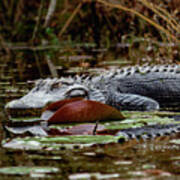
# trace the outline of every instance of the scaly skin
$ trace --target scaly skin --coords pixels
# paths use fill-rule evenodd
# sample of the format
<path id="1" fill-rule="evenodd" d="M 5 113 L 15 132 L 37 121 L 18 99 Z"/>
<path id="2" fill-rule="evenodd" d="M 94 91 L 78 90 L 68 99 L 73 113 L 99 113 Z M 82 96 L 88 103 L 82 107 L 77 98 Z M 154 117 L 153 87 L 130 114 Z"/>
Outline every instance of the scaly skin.
<path id="1" fill-rule="evenodd" d="M 159 65 L 157 66 L 129 67 L 115 70 L 108 71 L 104 71 L 101 75 L 97 76 L 79 76 L 66 78 L 52 79 L 38 80 L 34 88 L 26 95 L 20 99 L 9 102 L 6 106 L 6 110 L 31 109 L 37 109 L 42 108 L 48 103 L 68 98 L 77 97 L 81 96 L 88 99 L 98 101 L 112 106 L 118 109 L 150 111 L 148 110 L 157 110 L 160 108 L 166 108 L 178 111 L 180 110 L 180 65 Z"/>
<path id="2" fill-rule="evenodd" d="M 130 128 L 121 130 L 115 135 L 118 136 L 123 136 L 127 138 L 127 140 L 131 139 L 135 139 L 139 140 L 141 139 L 145 140 L 152 139 L 158 137 L 171 135 L 175 134 L 180 133 L 180 124 L 173 124 L 161 125 L 157 124 L 159 125 L 154 125 L 142 127 L 136 128 Z"/>
<path id="3" fill-rule="evenodd" d="M 42 80 L 38 80 L 35 87 L 26 95 L 20 99 L 9 102 L 6 106 L 6 108 L 11 109 L 34 109 L 43 108 L 47 103 L 65 99 L 77 96 L 82 96 L 88 99 L 97 101 L 105 103 L 115 107 L 119 109 L 134 110 L 155 110 L 160 108 L 166 108 L 179 109 L 180 103 L 180 66 L 176 65 L 172 66 L 165 66 L 156 66 L 132 67 L 120 69 L 112 71 L 106 71 L 102 74 L 98 76 L 88 77 L 81 77 L 77 76 L 73 78 L 48 79 Z"/>

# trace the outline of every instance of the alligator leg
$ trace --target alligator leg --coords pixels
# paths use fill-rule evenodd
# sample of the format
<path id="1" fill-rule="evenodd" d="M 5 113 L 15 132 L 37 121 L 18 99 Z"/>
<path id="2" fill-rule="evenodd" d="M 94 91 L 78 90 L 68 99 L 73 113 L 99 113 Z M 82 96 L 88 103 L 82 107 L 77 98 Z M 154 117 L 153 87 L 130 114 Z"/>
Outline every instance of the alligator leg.
<path id="1" fill-rule="evenodd" d="M 159 103 L 156 101 L 150 98 L 144 96 L 132 94 L 120 93 L 115 93 L 113 94 L 112 94 L 108 97 L 112 97 L 111 98 L 107 100 L 109 101 L 107 103 L 112 106 L 115 107 L 120 110 L 125 110 L 148 111 L 158 110 L 159 108 Z"/>

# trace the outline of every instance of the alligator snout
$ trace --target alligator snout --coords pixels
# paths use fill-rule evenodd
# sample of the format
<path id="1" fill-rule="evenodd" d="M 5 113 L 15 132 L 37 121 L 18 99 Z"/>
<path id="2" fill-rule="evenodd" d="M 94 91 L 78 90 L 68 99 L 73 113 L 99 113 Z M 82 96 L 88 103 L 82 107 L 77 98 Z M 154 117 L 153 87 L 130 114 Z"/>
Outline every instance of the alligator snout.
<path id="1" fill-rule="evenodd" d="M 39 117 L 42 111 L 42 109 L 44 106 L 44 104 L 38 104 L 34 102 L 36 101 L 32 101 L 34 100 L 28 102 L 28 103 L 22 99 L 18 99 L 16 100 L 10 101 L 10 102 L 6 104 L 5 108 L 6 112 L 7 113 L 9 117 L 17 118 L 18 117 L 30 117 L 34 116 Z"/>
<path id="2" fill-rule="evenodd" d="M 22 98 L 11 101 L 10 102 L 6 104 L 5 109 L 9 116 L 14 117 L 37 116 L 39 117 L 41 113 L 43 108 L 48 104 L 51 102 L 57 101 L 59 98 L 57 100 L 57 97 L 53 99 L 52 96 L 45 95 L 45 94 L 42 96 L 38 94 L 33 95 L 32 94 L 22 97 Z"/>
<path id="3" fill-rule="evenodd" d="M 48 102 L 43 101 L 39 99 L 39 101 L 36 97 L 35 99 L 33 98 L 32 98 L 28 100 L 23 99 L 19 99 L 11 101 L 10 102 L 6 104 L 5 108 L 8 109 L 22 109 L 37 108 L 43 108 Z"/>

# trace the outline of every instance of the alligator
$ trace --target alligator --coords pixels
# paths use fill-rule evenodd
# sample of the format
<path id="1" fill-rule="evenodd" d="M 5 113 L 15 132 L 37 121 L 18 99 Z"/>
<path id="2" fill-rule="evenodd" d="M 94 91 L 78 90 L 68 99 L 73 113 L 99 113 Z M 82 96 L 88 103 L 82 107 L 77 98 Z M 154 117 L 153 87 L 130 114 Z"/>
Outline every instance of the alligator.
<path id="1" fill-rule="evenodd" d="M 122 137 L 126 138 L 126 140 L 136 139 L 137 140 L 143 140 L 145 141 L 150 139 L 151 140 L 156 138 L 159 137 L 167 136 L 176 135 L 179 133 L 180 133 L 180 124 L 169 124 L 163 125 L 158 124 L 154 125 L 150 125 L 142 127 L 133 128 L 129 128 L 120 130 L 116 133 L 116 136 Z M 123 142 L 124 140 L 123 138 L 121 139 L 122 138 L 118 139 L 118 142 Z"/>
<path id="2" fill-rule="evenodd" d="M 6 104 L 6 110 L 10 112 L 14 110 L 15 111 L 27 109 L 39 109 L 43 108 L 46 104 L 60 100 L 76 97 L 82 97 L 87 99 L 101 102 L 107 104 L 116 108 L 120 110 L 147 111 L 162 110 L 166 109 L 170 110 L 179 111 L 180 109 L 180 65 L 156 65 L 154 66 L 139 66 L 127 67 L 120 69 L 116 69 L 109 71 L 105 70 L 98 75 L 84 75 L 80 76 L 55 78 L 51 79 L 50 78 L 37 80 L 35 86 L 28 94 L 17 100 L 14 100 Z"/>
<path id="3" fill-rule="evenodd" d="M 123 109 L 128 110 L 137 110 L 144 111 L 157 110 L 161 108 L 170 108 L 176 110 L 180 109 L 180 65 L 155 65 L 157 66 L 129 67 L 108 71 L 103 72 L 98 76 L 77 76 L 73 77 L 48 79 L 43 80 L 41 79 L 37 81 L 35 87 L 26 95 L 18 100 L 14 100 L 10 102 L 6 105 L 6 109 L 28 109 L 32 108 L 35 109 L 42 108 L 48 103 L 69 98 L 76 97 L 83 97 L 92 100 L 98 101 L 109 105 L 121 110 Z"/>

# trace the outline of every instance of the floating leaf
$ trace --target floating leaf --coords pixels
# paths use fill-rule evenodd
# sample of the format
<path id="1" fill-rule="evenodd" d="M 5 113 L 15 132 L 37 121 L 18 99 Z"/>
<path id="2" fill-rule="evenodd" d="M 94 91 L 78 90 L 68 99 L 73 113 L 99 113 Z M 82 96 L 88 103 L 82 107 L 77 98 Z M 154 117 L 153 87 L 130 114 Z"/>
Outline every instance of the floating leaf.
<path id="1" fill-rule="evenodd" d="M 58 168 L 50 167 L 30 167 L 19 166 L 15 167 L 8 167 L 0 168 L 0 174 L 16 175 L 22 175 L 35 173 L 38 174 L 54 173 L 56 173 L 60 170 Z"/>
<path id="2" fill-rule="evenodd" d="M 68 99 L 57 101 L 49 105 L 48 106 L 46 109 L 47 110 L 56 111 L 57 110 L 66 104 L 71 103 L 77 101 L 83 100 L 83 98 L 79 97 L 75 98 Z"/>
<path id="3" fill-rule="evenodd" d="M 36 136 L 34 135 L 41 136 L 46 136 L 48 135 L 46 131 L 45 130 L 41 125 L 35 125 L 33 126 L 16 127 L 10 127 L 6 126 L 5 128 L 10 132 L 13 134 L 20 134 L 18 135 L 28 134 L 26 133 Z"/>
<path id="4" fill-rule="evenodd" d="M 51 128 L 49 134 L 52 135 L 92 135 L 96 125 L 94 124 L 82 124 L 80 125 L 76 125 L 70 128 L 63 129 L 61 130 L 55 129 L 53 128 L 52 130 Z M 105 130 L 105 126 L 101 125 L 98 125 L 96 130 L 96 134 L 100 131 L 101 131 Z"/>
<path id="5" fill-rule="evenodd" d="M 95 124 L 81 124 L 83 125 L 74 126 L 67 131 L 73 135 L 76 135 L 81 134 L 83 135 L 87 134 L 91 134 L 92 136 L 93 132 L 94 128 L 95 128 Z M 97 133 L 99 130 L 103 130 L 106 128 L 102 125 L 98 125 L 97 130 L 96 129 Z"/>
<path id="6" fill-rule="evenodd" d="M 83 122 L 93 122 L 105 120 L 120 120 L 124 119 L 124 116 L 116 109 L 112 107 L 105 104 L 103 104 L 99 102 L 87 100 L 80 100 L 82 101 L 77 101 L 69 103 L 68 103 L 64 105 L 58 109 L 55 113 L 48 121 L 50 124 L 55 123 L 62 123 Z M 58 102 L 56 102 L 56 105 L 59 106 Z M 60 105 L 61 106 L 61 101 L 59 101 Z M 53 103 L 51 106 L 54 107 Z"/>
<path id="7" fill-rule="evenodd" d="M 103 135 L 105 136 L 99 135 L 95 135 L 97 136 L 91 135 L 78 135 L 74 136 L 65 136 L 45 137 L 37 137 L 39 136 L 33 137 L 25 137 L 20 138 L 20 137 L 12 139 L 11 141 L 7 140 L 8 141 L 3 141 L 2 146 L 5 148 L 15 149 L 32 150 L 42 150 L 40 149 L 47 150 L 59 150 L 76 149 L 80 149 L 85 147 L 89 147 L 95 144 L 100 144 L 117 143 L 120 138 L 122 138 L 126 139 L 127 138 L 123 136 L 117 137 L 119 136 Z"/>
<path id="8" fill-rule="evenodd" d="M 83 98 L 79 97 L 75 98 L 74 98 L 62 100 L 55 102 L 51 104 L 46 107 L 44 112 L 42 113 L 41 118 L 43 120 L 48 120 L 54 115 L 55 111 L 56 111 L 65 105 L 73 102 L 83 100 Z"/>
<path id="9" fill-rule="evenodd" d="M 90 179 L 115 179 L 119 177 L 120 175 L 118 173 L 110 174 L 93 173 L 76 173 L 78 174 L 73 174 L 69 176 L 69 179 L 71 180 L 75 180 Z"/>

